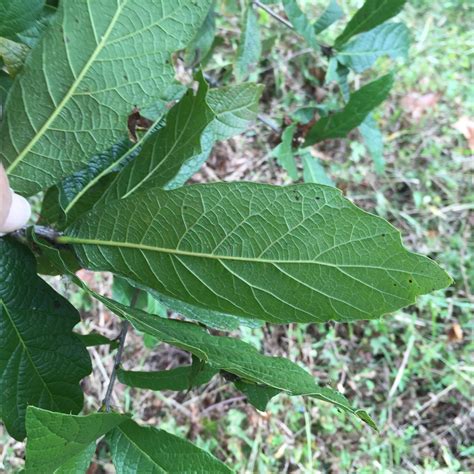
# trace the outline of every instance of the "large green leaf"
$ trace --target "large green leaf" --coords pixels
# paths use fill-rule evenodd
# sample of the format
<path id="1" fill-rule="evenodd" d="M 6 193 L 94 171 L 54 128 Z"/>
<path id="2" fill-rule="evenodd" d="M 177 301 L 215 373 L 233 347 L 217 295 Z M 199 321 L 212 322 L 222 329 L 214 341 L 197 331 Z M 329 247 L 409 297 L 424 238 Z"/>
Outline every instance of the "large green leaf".
<path id="1" fill-rule="evenodd" d="M 0 344 L 0 393 L 1 417 L 9 433 L 15 438 L 22 439 L 25 435 L 25 417 L 26 407 L 30 404 L 57 411 L 78 413 L 82 408 L 83 396 L 79 381 L 91 372 L 91 364 L 86 348 L 72 332 L 72 327 L 79 322 L 79 314 L 67 301 L 36 275 L 34 258 L 27 248 L 8 238 L 1 238 L 0 243 Z"/>
<path id="2" fill-rule="evenodd" d="M 399 232 L 383 219 L 364 212 L 345 199 L 337 189 L 313 184 L 284 187 L 246 183 L 217 183 L 191 186 L 171 191 L 151 190 L 137 193 L 129 198 L 99 206 L 72 225 L 58 241 L 73 246 L 85 266 L 95 270 L 111 271 L 177 299 L 214 310 L 278 323 L 295 322 L 320 322 L 332 319 L 340 321 L 375 318 L 414 302 L 417 295 L 448 286 L 450 277 L 430 259 L 408 252 L 402 245 Z"/>
<path id="3" fill-rule="evenodd" d="M 99 299 L 110 309 L 121 317 L 129 320 L 135 328 L 155 337 L 159 340 L 188 351 L 211 367 L 232 374 L 245 381 L 260 385 L 267 394 L 275 395 L 277 391 L 283 391 L 291 395 L 305 395 L 334 404 L 347 412 L 355 415 L 373 427 L 374 423 L 365 411 L 354 409 L 343 395 L 328 387 L 320 387 L 308 372 L 286 358 L 264 356 L 251 345 L 237 339 L 209 334 L 205 329 L 194 324 L 176 320 L 165 319 L 150 315 L 139 310 L 121 305 L 96 294 Z"/>
<path id="4" fill-rule="evenodd" d="M 115 413 L 97 413 L 84 416 L 80 416 L 53 412 L 29 406 L 27 410 L 26 423 L 27 434 L 26 459 L 26 473 L 47 473 L 64 474 L 85 472 L 91 463 L 91 459 L 96 447 L 96 440 L 129 418 Z"/>
<path id="5" fill-rule="evenodd" d="M 106 436 L 111 450 L 113 461 L 117 474 L 152 473 L 152 474 L 173 472 L 178 473 L 231 473 L 232 471 L 216 458 L 205 451 L 198 448 L 191 443 L 168 432 L 151 427 L 140 426 L 133 421 L 129 420 L 121 424 Z"/>
<path id="6" fill-rule="evenodd" d="M 238 82 L 240 82 L 244 80 L 255 70 L 261 55 L 262 48 L 258 20 L 258 15 L 252 3 L 250 3 L 245 10 L 243 18 L 243 25 L 235 63 L 235 74 Z"/>
<path id="7" fill-rule="evenodd" d="M 372 29 L 398 14 L 402 9 L 407 0 L 366 0 L 364 4 L 355 14 L 348 23 L 343 31 L 336 39 L 335 44 L 336 48 L 340 47 L 355 35 Z"/>
<path id="8" fill-rule="evenodd" d="M 370 31 L 359 35 L 341 48 L 337 56 L 338 61 L 358 73 L 360 73 L 371 67 L 379 57 L 388 55 L 393 59 L 407 56 L 410 41 L 408 28 L 402 23 L 387 23 L 379 26 Z"/>
<path id="9" fill-rule="evenodd" d="M 44 6 L 45 0 L 2 0 L 0 3 L 0 36 L 10 37 L 25 30 L 31 26 L 39 15 Z"/>
<path id="10" fill-rule="evenodd" d="M 61 2 L 57 16 L 29 57 L 23 72 L 12 87 L 7 102 L 5 115 L 0 134 L 0 158 L 6 163 L 12 187 L 22 194 L 31 195 L 51 185 L 85 165 L 92 155 L 109 147 L 127 134 L 127 118 L 134 107 L 145 108 L 160 99 L 164 100 L 167 87 L 173 80 L 174 72 L 170 59 L 171 53 L 185 46 L 199 28 L 207 13 L 211 0 L 192 2 L 188 0 L 163 0 L 159 2 L 148 2 L 144 0 L 106 0 L 91 3 L 85 0 Z"/>
<path id="11" fill-rule="evenodd" d="M 309 146 L 329 138 L 341 138 L 346 137 L 349 132 L 360 125 L 373 109 L 382 103 L 388 96 L 393 84 L 393 76 L 388 74 L 362 87 L 350 95 L 349 100 L 343 109 L 320 119 L 310 130 L 307 135 L 304 146 Z"/>
<path id="12" fill-rule="evenodd" d="M 154 371 L 127 371 L 120 368 L 117 373 L 119 381 L 124 384 L 134 387 L 149 389 L 157 391 L 166 390 L 183 391 L 193 387 L 208 383 L 211 379 L 218 371 L 215 369 L 206 365 L 203 369 L 197 373 L 193 370 L 193 366 L 184 366 L 169 370 L 153 372 Z"/>
<path id="13" fill-rule="evenodd" d="M 159 130 L 146 142 L 137 159 L 130 162 L 119 174 L 103 198 L 108 201 L 129 196 L 140 188 L 164 187 L 172 183 L 173 186 L 187 179 L 196 171 L 193 167 L 195 163 L 200 167 L 208 155 L 216 141 L 225 139 L 246 129 L 256 115 L 258 101 L 262 88 L 254 84 L 247 84 L 210 90 L 202 77 L 199 76 L 200 87 L 196 95 L 190 89 L 183 98 L 168 114 L 166 126 Z"/>

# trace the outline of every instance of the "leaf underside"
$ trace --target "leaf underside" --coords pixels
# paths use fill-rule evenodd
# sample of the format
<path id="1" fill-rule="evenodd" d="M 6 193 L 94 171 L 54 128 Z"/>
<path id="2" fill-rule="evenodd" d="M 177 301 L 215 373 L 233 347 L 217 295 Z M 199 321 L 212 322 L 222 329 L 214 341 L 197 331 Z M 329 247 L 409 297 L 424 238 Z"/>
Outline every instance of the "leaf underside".
<path id="1" fill-rule="evenodd" d="M 337 189 L 315 184 L 281 187 L 248 183 L 219 183 L 191 186 L 171 191 L 151 190 L 96 208 L 67 229 L 60 242 L 72 244 L 85 267 L 101 271 L 111 271 L 177 299 L 217 311 L 279 323 L 298 322 L 348 321 L 375 318 L 413 303 L 416 296 L 447 286 L 451 279 L 436 263 L 425 257 L 408 252 L 402 245 L 399 232 L 382 218 L 364 212 L 345 199 Z"/>
<path id="2" fill-rule="evenodd" d="M 207 13 L 212 0 L 193 2 L 186 0 L 163 0 L 159 2 L 149 2 L 142 0 L 106 0 L 99 2 L 78 1 L 72 2 L 61 2 L 57 16 L 28 58 L 23 72 L 14 84 L 7 100 L 5 115 L 0 132 L 0 158 L 6 165 L 12 187 L 19 193 L 31 195 L 51 185 L 85 165 L 92 155 L 106 149 L 127 134 L 127 117 L 135 107 L 143 109 L 159 100 L 164 100 L 168 85 L 173 82 L 174 70 L 169 59 L 173 52 L 186 46 L 199 28 Z"/>

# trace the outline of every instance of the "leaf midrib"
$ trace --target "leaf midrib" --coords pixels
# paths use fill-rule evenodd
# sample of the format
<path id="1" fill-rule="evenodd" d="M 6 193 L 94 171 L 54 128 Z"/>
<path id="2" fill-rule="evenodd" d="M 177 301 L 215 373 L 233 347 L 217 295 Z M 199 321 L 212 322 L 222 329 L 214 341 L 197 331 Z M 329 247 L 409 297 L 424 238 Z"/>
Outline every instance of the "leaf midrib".
<path id="1" fill-rule="evenodd" d="M 61 101 L 43 125 L 34 136 L 30 142 L 26 145 L 20 153 L 7 168 L 7 174 L 10 174 L 20 163 L 42 137 L 50 127 L 50 126 L 61 112 L 73 95 L 94 62 L 104 47 L 123 9 L 129 0 L 125 0 L 118 6 L 117 10 L 113 16 L 107 29 L 101 40 L 97 45 L 90 57 L 73 83 Z"/>
<path id="2" fill-rule="evenodd" d="M 288 264 L 313 264 L 337 268 L 346 267 L 354 267 L 380 269 L 386 271 L 392 271 L 414 275 L 425 276 L 414 272 L 406 271 L 401 269 L 367 265 L 356 265 L 348 264 L 339 265 L 316 260 L 285 260 L 244 257 L 229 255 L 217 255 L 209 253 L 196 252 L 155 246 L 140 243 L 122 242 L 107 240 L 89 239 L 64 235 L 57 238 L 57 242 L 63 244 L 90 245 L 135 249 L 135 250 L 148 251 L 173 255 L 220 260 L 239 261 L 251 263 Z"/>

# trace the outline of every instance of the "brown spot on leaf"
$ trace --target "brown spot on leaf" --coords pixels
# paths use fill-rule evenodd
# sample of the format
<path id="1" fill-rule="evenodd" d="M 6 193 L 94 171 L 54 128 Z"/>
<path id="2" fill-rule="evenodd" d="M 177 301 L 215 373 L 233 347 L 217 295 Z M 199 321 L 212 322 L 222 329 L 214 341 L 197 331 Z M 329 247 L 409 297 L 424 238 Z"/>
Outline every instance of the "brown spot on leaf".
<path id="1" fill-rule="evenodd" d="M 153 121 L 141 115 L 139 110 L 136 106 L 132 111 L 128 118 L 128 125 L 129 137 L 132 142 L 136 143 L 138 139 L 137 136 L 137 130 L 141 129 L 145 130 L 149 129 L 152 125 Z"/>

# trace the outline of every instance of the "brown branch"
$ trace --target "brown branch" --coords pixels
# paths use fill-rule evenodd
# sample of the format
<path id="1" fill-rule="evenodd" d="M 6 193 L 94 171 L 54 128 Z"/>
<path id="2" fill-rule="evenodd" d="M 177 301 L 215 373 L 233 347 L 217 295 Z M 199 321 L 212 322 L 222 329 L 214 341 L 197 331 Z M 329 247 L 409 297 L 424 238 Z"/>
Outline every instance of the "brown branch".
<path id="1" fill-rule="evenodd" d="M 119 346 L 116 354 L 114 360 L 114 364 L 107 389 L 106 394 L 102 406 L 106 412 L 110 412 L 111 407 L 110 404 L 112 394 L 117 375 L 117 371 L 120 366 L 125 344 L 127 334 L 130 324 L 128 321 L 123 321 L 121 326 L 121 330 L 118 338 L 119 340 Z M 134 307 L 137 301 L 141 290 L 136 287 L 131 300 L 130 307 Z"/>
<path id="2" fill-rule="evenodd" d="M 265 11 L 271 16 L 278 21 L 290 29 L 294 29 L 292 24 L 289 21 L 278 14 L 266 5 L 262 3 L 258 0 L 253 0 L 253 4 L 258 7 Z"/>

